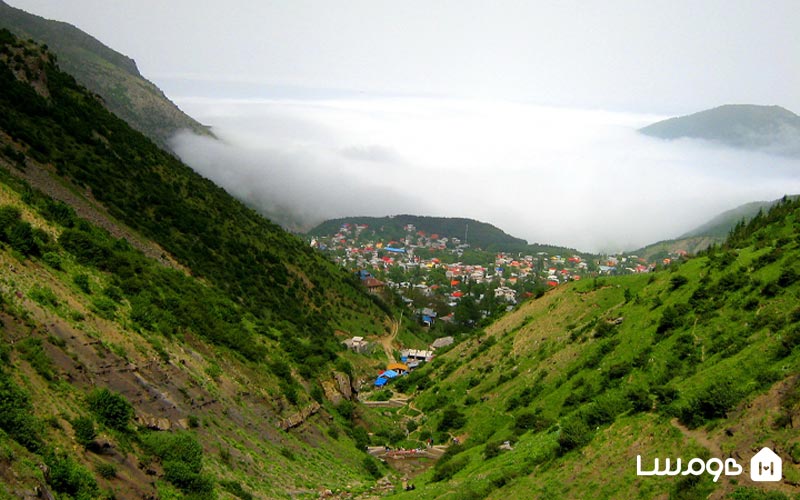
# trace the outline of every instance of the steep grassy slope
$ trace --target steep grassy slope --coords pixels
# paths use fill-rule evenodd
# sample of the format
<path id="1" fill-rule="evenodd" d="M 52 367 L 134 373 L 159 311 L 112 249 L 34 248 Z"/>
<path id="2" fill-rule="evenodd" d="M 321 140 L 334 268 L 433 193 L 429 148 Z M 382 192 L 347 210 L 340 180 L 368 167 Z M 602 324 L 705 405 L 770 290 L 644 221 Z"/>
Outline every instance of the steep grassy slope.
<path id="1" fill-rule="evenodd" d="M 179 109 L 151 82 L 142 77 L 133 60 L 109 48 L 94 38 L 75 27 L 66 23 L 46 19 L 12 7 L 0 0 L 0 27 L 7 28 L 21 38 L 31 38 L 47 44 L 51 51 L 58 56 L 61 67 L 76 78 L 80 83 L 101 96 L 110 110 L 163 147 L 168 147 L 167 141 L 177 130 L 188 129 L 200 134 L 208 134 L 207 129 Z"/>
<path id="2" fill-rule="evenodd" d="M 0 498 L 33 497 L 55 492 L 59 498 L 224 497 L 252 498 L 316 497 L 318 488 L 358 490 L 369 488 L 382 469 L 361 451 L 369 438 L 364 426 L 354 425 L 361 413 L 350 401 L 358 366 L 371 363 L 341 350 L 337 335 L 381 335 L 389 330 L 388 306 L 367 296 L 355 280 L 185 166 L 109 112 L 92 95 L 54 65 L 52 57 L 40 46 L 16 40 L 8 31 L 0 30 L 0 435 Z"/>
<path id="3" fill-rule="evenodd" d="M 403 383 L 407 391 L 416 390 L 414 405 L 429 417 L 410 437 L 445 442 L 455 435 L 463 444 L 450 450 L 434 469 L 416 480 L 416 491 L 403 494 L 413 498 L 650 498 L 661 495 L 677 498 L 720 498 L 729 494 L 736 498 L 765 498 L 759 491 L 770 491 L 773 499 L 800 493 L 800 438 L 797 431 L 800 402 L 800 265 L 800 203 L 788 200 L 746 226 L 738 226 L 727 245 L 658 273 L 570 283 L 524 305 L 486 329 L 485 335 L 460 344 Z M 636 455 L 652 468 L 653 458 L 734 458 L 745 467 L 745 474 L 712 481 L 711 476 L 636 477 Z M 773 448 L 784 460 L 783 482 L 754 484 L 748 476 L 750 457 L 764 445 Z M 508 439 L 512 451 L 499 446 Z"/>
<path id="4" fill-rule="evenodd" d="M 318 487 L 354 490 L 368 488 L 373 481 L 363 468 L 365 458 L 346 432 L 351 423 L 341 418 L 328 401 L 319 396 L 322 406 L 304 392 L 326 382 L 327 374 L 305 382 L 294 369 L 274 358 L 267 364 L 248 361 L 231 348 L 209 342 L 190 328 L 167 335 L 142 326 L 135 305 L 117 285 L 116 274 L 96 268 L 63 248 L 64 226 L 42 216 L 43 198 L 10 188 L 16 183 L 6 178 L 0 185 L 0 331 L 0 498 L 34 497 L 37 491 L 51 491 L 63 498 L 140 498 L 155 494 L 168 498 L 178 496 L 210 497 L 231 490 L 243 498 L 279 498 L 302 495 L 315 497 Z M 160 448 L 163 444 L 196 457 L 197 470 L 176 471 Z M 277 342 L 265 338 L 263 345 L 272 355 L 281 352 Z M 205 307 L 213 307 L 211 291 L 194 290 L 210 296 L 197 298 Z M 108 389 L 104 405 L 94 402 L 98 388 Z M 180 283 L 181 272 L 163 270 Z M 69 213 L 63 205 L 49 204 L 51 208 Z M 25 239 L 25 227 L 31 227 L 32 240 Z M 161 266 L 140 259 L 141 266 Z M 194 289 L 184 282 L 181 291 Z M 300 414 L 309 417 L 300 424 Z"/>

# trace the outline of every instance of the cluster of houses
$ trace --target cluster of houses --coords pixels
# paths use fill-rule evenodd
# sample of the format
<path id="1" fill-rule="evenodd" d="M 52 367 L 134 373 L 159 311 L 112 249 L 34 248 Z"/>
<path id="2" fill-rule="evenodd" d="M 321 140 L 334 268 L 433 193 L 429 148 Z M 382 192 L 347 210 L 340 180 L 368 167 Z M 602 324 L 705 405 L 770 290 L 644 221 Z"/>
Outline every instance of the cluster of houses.
<path id="1" fill-rule="evenodd" d="M 395 240 L 372 240 L 363 236 L 368 225 L 344 223 L 335 235 L 314 237 L 311 241 L 312 246 L 329 254 L 334 261 L 346 268 L 358 273 L 362 283 L 371 294 L 381 295 L 389 288 L 396 290 L 412 309 L 412 296 L 437 297 L 449 307 L 451 314 L 440 314 L 439 319 L 423 306 L 415 309 L 422 323 L 431 326 L 435 320 L 452 321 L 452 312 L 464 296 L 467 284 L 487 284 L 489 294 L 512 307 L 531 294 L 531 287 L 556 287 L 564 283 L 592 276 L 649 272 L 658 264 L 669 264 L 670 258 L 657 262 L 649 262 L 635 255 L 602 256 L 588 260 L 578 255 L 564 256 L 540 252 L 530 256 L 506 252 L 486 253 L 485 265 L 463 263 L 459 261 L 469 245 L 463 244 L 459 238 L 430 234 L 418 230 L 411 224 L 404 226 L 405 235 Z M 680 258 L 680 252 L 671 258 Z"/>
<path id="2" fill-rule="evenodd" d="M 428 346 L 428 349 L 402 349 L 400 352 L 400 362 L 389 363 L 385 370 L 380 371 L 375 381 L 375 387 L 383 387 L 391 380 L 408 373 L 419 367 L 421 363 L 431 361 L 436 350 L 452 345 L 454 342 L 452 335 L 438 338 Z M 369 352 L 373 344 L 367 341 L 362 336 L 355 336 L 341 342 L 349 349 L 354 352 L 363 354 Z"/>

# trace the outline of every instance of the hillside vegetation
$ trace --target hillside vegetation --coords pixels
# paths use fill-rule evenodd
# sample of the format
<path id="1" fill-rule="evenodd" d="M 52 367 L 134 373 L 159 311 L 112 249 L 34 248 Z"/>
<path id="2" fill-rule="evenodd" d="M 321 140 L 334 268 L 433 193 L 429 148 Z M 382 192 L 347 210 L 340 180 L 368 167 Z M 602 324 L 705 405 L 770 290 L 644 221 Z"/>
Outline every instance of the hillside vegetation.
<path id="1" fill-rule="evenodd" d="M 585 280 L 558 287 L 487 327 L 484 334 L 462 343 L 404 382 L 402 388 L 414 396 L 414 405 L 428 417 L 410 437 L 444 443 L 459 440 L 430 471 L 416 479 L 416 490 L 402 494 L 407 498 L 650 498 L 663 495 L 672 498 L 791 498 L 800 493 L 800 441 L 797 416 L 800 405 L 800 302 L 800 203 L 786 199 L 746 225 L 738 224 L 724 245 L 713 247 L 705 254 L 651 274 Z M 653 458 L 734 458 L 745 467 L 745 474 L 712 481 L 712 476 L 636 477 L 636 455 L 652 468 Z M 783 482 L 753 484 L 748 475 L 750 456 L 766 445 L 783 457 Z"/>
<path id="2" fill-rule="evenodd" d="M 781 200 L 772 200 L 747 203 L 721 213 L 705 223 L 687 232 L 675 239 L 660 241 L 630 252 L 631 253 L 647 259 L 662 258 L 679 251 L 686 252 L 693 255 L 702 252 L 711 246 L 723 243 L 734 227 L 742 221 L 747 222 L 760 213 L 766 211 Z M 792 200 L 797 196 L 791 196 Z"/>
<path id="3" fill-rule="evenodd" d="M 168 148 L 168 140 L 177 131 L 187 129 L 199 134 L 209 134 L 208 129 L 183 112 L 155 85 L 143 77 L 132 59 L 117 52 L 70 24 L 43 18 L 13 7 L 0 0 L 0 27 L 8 29 L 24 40 L 30 38 L 48 45 L 49 50 L 57 56 L 61 67 L 76 78 L 78 82 L 103 98 L 103 102 L 111 111 L 164 148 Z"/>
<path id="4" fill-rule="evenodd" d="M 377 336 L 390 332 L 390 306 L 366 294 L 357 281 L 184 165 L 106 110 L 97 98 L 54 64 L 54 58 L 41 46 L 16 39 L 8 30 L 0 30 L 0 347 L 0 498 L 34 497 L 55 494 L 59 498 L 190 498 L 316 497 L 318 488 L 368 490 L 383 468 L 362 452 L 373 429 L 351 401 L 359 372 L 378 362 L 343 352 L 338 339 L 351 335 Z"/>

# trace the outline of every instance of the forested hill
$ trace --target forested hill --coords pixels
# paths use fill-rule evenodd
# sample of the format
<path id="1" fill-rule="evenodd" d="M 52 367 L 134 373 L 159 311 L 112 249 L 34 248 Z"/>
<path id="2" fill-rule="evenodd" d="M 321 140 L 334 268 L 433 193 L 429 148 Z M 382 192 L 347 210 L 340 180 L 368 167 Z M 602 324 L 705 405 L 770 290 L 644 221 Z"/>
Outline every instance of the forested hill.
<path id="1" fill-rule="evenodd" d="M 504 249 L 512 247 L 523 247 L 528 244 L 525 240 L 511 236 L 500 229 L 488 223 L 465 218 L 432 217 L 408 215 L 399 215 L 386 217 L 348 217 L 329 220 L 308 231 L 308 235 L 321 235 L 330 236 L 336 234 L 344 224 L 361 225 L 369 226 L 362 232 L 367 237 L 371 237 L 400 240 L 406 238 L 408 224 L 414 226 L 414 232 L 421 231 L 428 235 L 435 234 L 440 237 L 455 238 L 474 247 L 479 247 L 485 249 Z"/>
<path id="2" fill-rule="evenodd" d="M 8 29 L 24 40 L 30 38 L 47 44 L 50 51 L 56 55 L 60 66 L 78 80 L 81 84 L 102 97 L 105 104 L 111 111 L 164 148 L 168 147 L 168 140 L 177 130 L 188 129 L 200 134 L 209 134 L 208 129 L 183 112 L 165 96 L 159 88 L 141 75 L 134 61 L 128 57 L 115 51 L 79 29 L 67 23 L 46 19 L 13 7 L 0 0 L 0 27 Z"/>

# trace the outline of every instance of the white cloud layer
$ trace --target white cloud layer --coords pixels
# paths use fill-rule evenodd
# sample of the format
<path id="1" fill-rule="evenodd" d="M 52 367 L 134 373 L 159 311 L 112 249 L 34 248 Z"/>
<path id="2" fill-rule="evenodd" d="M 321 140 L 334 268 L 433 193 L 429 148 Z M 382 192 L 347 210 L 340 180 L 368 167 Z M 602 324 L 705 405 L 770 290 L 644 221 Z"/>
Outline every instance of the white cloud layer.
<path id="1" fill-rule="evenodd" d="M 666 142 L 640 135 L 635 129 L 663 118 L 658 116 L 544 107 L 517 103 L 434 99 L 258 100 L 180 99 L 179 105 L 201 121 L 212 124 L 221 142 L 182 133 L 174 138 L 174 148 L 189 165 L 265 213 L 291 213 L 299 225 L 306 228 L 325 219 L 351 215 L 413 214 L 470 217 L 495 224 L 511 234 L 536 242 L 564 245 L 590 251 L 630 249 L 680 234 L 741 203 L 777 198 L 787 193 L 800 193 L 800 166 L 797 159 L 736 150 L 692 140 Z"/>

